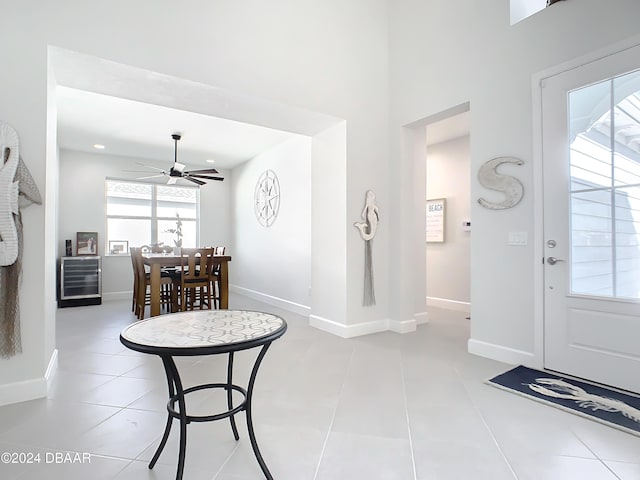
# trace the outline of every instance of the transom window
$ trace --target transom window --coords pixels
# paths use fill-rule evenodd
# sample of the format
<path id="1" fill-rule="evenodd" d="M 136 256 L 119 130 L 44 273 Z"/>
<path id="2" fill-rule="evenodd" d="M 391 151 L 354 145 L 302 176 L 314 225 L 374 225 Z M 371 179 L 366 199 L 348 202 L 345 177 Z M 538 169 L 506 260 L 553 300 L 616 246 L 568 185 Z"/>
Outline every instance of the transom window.
<path id="1" fill-rule="evenodd" d="M 191 187 L 106 179 L 107 253 L 113 253 L 110 246 L 121 246 L 126 240 L 128 247 L 159 244 L 172 247 L 177 246 L 193 247 L 197 245 L 199 217 L 199 188 Z M 176 232 L 179 228 L 181 235 Z"/>

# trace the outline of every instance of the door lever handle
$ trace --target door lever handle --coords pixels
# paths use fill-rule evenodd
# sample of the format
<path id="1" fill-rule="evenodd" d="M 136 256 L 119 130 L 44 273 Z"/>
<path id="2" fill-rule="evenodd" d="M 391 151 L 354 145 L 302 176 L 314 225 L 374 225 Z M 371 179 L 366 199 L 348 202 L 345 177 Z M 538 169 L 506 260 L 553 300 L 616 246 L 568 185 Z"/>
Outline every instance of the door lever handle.
<path id="1" fill-rule="evenodd" d="M 546 261 L 549 265 L 554 265 L 559 262 L 563 262 L 564 260 L 556 258 L 556 257 L 551 256 L 547 258 Z"/>

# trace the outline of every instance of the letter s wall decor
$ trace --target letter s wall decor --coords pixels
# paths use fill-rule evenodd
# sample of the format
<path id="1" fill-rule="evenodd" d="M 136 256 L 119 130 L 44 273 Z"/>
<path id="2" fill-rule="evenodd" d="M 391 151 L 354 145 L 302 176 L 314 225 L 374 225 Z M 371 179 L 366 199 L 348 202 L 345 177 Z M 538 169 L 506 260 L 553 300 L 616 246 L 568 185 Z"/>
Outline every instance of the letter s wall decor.
<path id="1" fill-rule="evenodd" d="M 478 203 L 486 208 L 495 210 L 512 208 L 520 202 L 524 193 L 524 188 L 521 182 L 514 177 L 497 173 L 497 168 L 504 163 L 510 163 L 516 165 L 523 165 L 524 161 L 514 157 L 498 157 L 488 161 L 481 166 L 478 172 L 478 180 L 483 187 L 498 191 L 504 194 L 505 198 L 502 202 L 492 202 L 488 201 L 483 198 L 478 198 Z"/>

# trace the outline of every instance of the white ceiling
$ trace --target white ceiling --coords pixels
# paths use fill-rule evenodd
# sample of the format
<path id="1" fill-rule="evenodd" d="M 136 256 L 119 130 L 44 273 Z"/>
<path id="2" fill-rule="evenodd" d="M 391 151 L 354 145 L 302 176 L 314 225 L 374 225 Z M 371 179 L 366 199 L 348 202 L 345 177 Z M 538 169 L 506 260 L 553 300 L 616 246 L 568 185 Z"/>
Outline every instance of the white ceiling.
<path id="1" fill-rule="evenodd" d="M 290 138 L 296 134 L 202 114 L 105 95 L 62 86 L 57 86 L 58 143 L 61 148 L 103 154 L 133 157 L 170 166 L 174 158 L 174 142 L 170 135 L 180 133 L 183 137 L 178 143 L 178 161 L 190 167 L 212 166 L 216 168 L 229 169 Z M 105 145 L 105 150 L 94 149 L 93 144 Z M 215 160 L 214 164 L 206 163 L 209 159 Z"/>

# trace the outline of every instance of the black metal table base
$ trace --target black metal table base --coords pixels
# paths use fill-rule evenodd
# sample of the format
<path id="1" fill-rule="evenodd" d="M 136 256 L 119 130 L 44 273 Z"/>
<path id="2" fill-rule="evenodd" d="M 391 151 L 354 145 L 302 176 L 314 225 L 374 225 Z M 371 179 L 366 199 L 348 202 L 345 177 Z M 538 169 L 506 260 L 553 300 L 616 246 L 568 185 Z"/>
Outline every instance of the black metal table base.
<path id="1" fill-rule="evenodd" d="M 244 410 L 246 416 L 249 439 L 255 456 L 266 479 L 274 480 L 266 465 L 258 447 L 253 427 L 252 406 L 253 389 L 259 367 L 271 343 L 270 342 L 263 345 L 254 363 L 246 390 L 232 383 L 234 352 L 229 352 L 226 383 L 215 383 L 199 385 L 184 389 L 176 365 L 171 355 L 159 355 L 162 359 L 166 374 L 169 392 L 169 400 L 167 404 L 168 417 L 163 436 L 153 457 L 147 468 L 151 469 L 154 467 L 167 442 L 174 419 L 178 419 L 180 424 L 180 436 L 179 451 L 176 480 L 181 480 L 183 476 L 186 448 L 186 428 L 189 423 L 214 421 L 229 418 L 233 435 L 236 441 L 240 440 L 234 416 Z M 202 416 L 187 415 L 185 394 L 206 389 L 219 389 L 226 389 L 228 411 L 212 415 Z M 243 396 L 243 400 L 237 405 L 233 407 L 233 391 L 239 392 Z M 178 407 L 176 411 L 176 402 Z"/>

